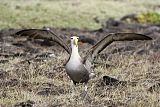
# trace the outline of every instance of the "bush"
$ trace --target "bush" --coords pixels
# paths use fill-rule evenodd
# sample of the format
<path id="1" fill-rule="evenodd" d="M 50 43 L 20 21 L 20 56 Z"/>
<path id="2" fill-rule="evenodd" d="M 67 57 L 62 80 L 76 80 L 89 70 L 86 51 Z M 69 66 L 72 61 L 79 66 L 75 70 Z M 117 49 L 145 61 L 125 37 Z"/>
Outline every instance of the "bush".
<path id="1" fill-rule="evenodd" d="M 138 23 L 160 23 L 160 14 L 155 12 L 149 12 L 145 13 L 142 13 L 137 15 L 137 19 Z"/>

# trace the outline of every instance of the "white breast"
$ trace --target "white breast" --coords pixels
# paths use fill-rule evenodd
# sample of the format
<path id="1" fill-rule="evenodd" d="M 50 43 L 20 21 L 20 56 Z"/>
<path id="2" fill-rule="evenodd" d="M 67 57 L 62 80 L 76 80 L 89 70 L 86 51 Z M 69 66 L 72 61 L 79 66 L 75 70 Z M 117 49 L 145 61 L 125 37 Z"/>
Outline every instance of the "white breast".
<path id="1" fill-rule="evenodd" d="M 71 71 L 76 70 L 78 69 L 81 64 L 82 66 L 81 59 L 73 56 L 71 56 L 71 57 L 67 64 L 66 63 L 66 68 L 69 70 L 73 70 Z"/>

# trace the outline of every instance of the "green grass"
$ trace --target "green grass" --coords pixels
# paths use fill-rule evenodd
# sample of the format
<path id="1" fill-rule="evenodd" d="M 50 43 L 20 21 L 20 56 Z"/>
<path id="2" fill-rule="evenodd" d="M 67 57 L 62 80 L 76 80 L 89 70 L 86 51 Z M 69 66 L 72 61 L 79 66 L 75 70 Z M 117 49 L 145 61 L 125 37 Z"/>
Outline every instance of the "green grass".
<path id="1" fill-rule="evenodd" d="M 96 17 L 102 22 L 108 18 L 112 17 L 119 18 L 127 14 L 134 13 L 146 12 L 151 11 L 159 12 L 160 9 L 155 7 L 158 4 L 160 4 L 160 0 L 153 1 L 151 0 L 132 0 L 134 1 L 128 0 L 123 1 L 119 0 L 118 1 L 108 0 L 28 0 L 30 1 L 24 0 L 0 0 L 0 10 L 1 8 L 0 15 L 0 28 L 40 28 L 44 26 L 63 28 L 70 27 L 70 28 L 91 29 L 95 29 L 100 27 L 101 25 L 100 23 L 96 23 L 94 20 L 95 16 Z"/>
<path id="2" fill-rule="evenodd" d="M 147 13 L 142 13 L 138 15 L 137 14 L 137 19 L 139 23 L 160 23 L 160 14 L 153 12 L 149 12 Z"/>

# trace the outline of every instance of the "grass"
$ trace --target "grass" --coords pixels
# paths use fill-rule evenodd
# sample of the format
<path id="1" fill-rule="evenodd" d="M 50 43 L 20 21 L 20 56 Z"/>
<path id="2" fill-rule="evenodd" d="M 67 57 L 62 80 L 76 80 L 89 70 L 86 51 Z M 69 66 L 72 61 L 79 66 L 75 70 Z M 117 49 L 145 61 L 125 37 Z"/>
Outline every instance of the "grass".
<path id="1" fill-rule="evenodd" d="M 26 63 L 18 65 L 17 62 L 23 60 L 19 58 L 11 59 L 10 63 L 2 64 L 0 68 L 6 70 L 5 67 L 7 67 L 8 76 L 4 77 L 4 80 L 17 79 L 18 83 L 15 85 L 6 84 L 6 86 L 1 85 L 0 101 L 2 105 L 7 105 L 5 106 L 10 107 L 19 102 L 30 100 L 35 102 L 34 107 L 48 107 L 52 105 L 71 106 L 82 106 L 84 107 L 93 105 L 106 106 L 112 105 L 123 106 L 146 107 L 144 106 L 156 107 L 160 105 L 159 98 L 160 100 L 159 94 L 155 92 L 151 93 L 146 90 L 159 78 L 159 72 L 156 72 L 160 69 L 159 59 L 153 60 L 154 55 L 140 55 L 136 56 L 132 55 L 124 55 L 114 54 L 110 60 L 110 62 L 116 67 L 105 68 L 100 66 L 95 68 L 96 78 L 89 81 L 88 88 L 87 97 L 82 97 L 81 95 L 84 89 L 83 85 L 76 86 L 74 90 L 66 73 L 63 68 L 56 68 L 62 66 L 62 62 L 66 60 L 66 57 L 60 57 L 65 55 L 61 53 L 57 58 L 48 59 L 47 62 L 33 62 L 29 65 Z M 133 86 L 127 85 L 126 87 L 122 86 L 115 87 L 103 86 L 99 86 L 101 79 L 103 75 L 108 75 L 112 77 L 118 78 L 119 80 L 123 80 L 134 81 L 138 82 L 137 86 Z M 38 93 L 45 90 L 45 88 L 49 88 L 51 90 L 48 96 L 44 94 L 45 95 L 39 95 Z"/>
<path id="2" fill-rule="evenodd" d="M 123 1 L 119 0 L 115 1 L 111 0 L 62 0 L 28 0 L 30 1 L 22 0 L 11 0 L 13 1 L 7 0 L 0 0 L 1 4 L 0 5 L 1 12 L 0 10 L 0 28 L 40 28 L 44 26 L 48 26 L 57 28 L 64 28 L 68 27 L 70 28 L 91 29 L 95 29 L 100 28 L 101 24 L 95 22 L 94 18 L 97 18 L 102 22 L 111 17 L 119 18 L 127 14 L 145 12 L 151 11 L 158 12 L 159 14 L 159 9 L 157 4 L 160 4 L 160 0 L 153 1 L 149 0 L 133 0 L 135 1 L 127 0 Z"/>
<path id="3" fill-rule="evenodd" d="M 144 24 L 149 23 L 160 23 L 160 14 L 153 12 L 149 12 L 147 13 L 142 13 L 137 16 L 137 19 L 139 23 L 146 23 Z"/>

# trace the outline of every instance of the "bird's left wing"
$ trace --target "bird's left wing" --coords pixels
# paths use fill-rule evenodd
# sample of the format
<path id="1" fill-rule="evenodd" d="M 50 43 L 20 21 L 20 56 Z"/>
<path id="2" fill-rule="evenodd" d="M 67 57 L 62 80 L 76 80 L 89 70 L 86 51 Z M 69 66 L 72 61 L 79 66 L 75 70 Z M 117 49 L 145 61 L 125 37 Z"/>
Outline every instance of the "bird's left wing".
<path id="1" fill-rule="evenodd" d="M 83 63 L 85 63 L 88 57 L 91 57 L 92 61 L 93 61 L 93 60 L 97 54 L 98 54 L 103 50 L 110 44 L 115 41 L 125 41 L 140 40 L 151 40 L 153 39 L 147 36 L 142 34 L 132 33 L 111 33 L 109 34 L 96 44 L 89 50 L 83 60 Z"/>
<path id="2" fill-rule="evenodd" d="M 17 34 L 14 35 L 19 36 L 24 36 L 29 38 L 38 39 L 45 39 L 56 42 L 57 43 L 66 50 L 68 54 L 71 54 L 71 50 L 67 44 L 58 36 L 51 30 L 49 29 L 24 29 L 26 30 L 22 30 L 15 33 Z"/>

